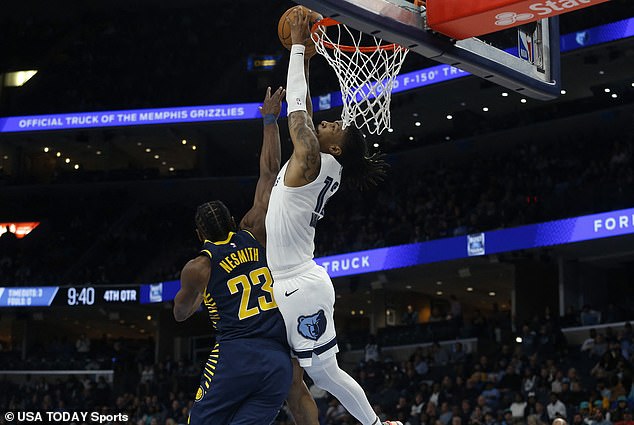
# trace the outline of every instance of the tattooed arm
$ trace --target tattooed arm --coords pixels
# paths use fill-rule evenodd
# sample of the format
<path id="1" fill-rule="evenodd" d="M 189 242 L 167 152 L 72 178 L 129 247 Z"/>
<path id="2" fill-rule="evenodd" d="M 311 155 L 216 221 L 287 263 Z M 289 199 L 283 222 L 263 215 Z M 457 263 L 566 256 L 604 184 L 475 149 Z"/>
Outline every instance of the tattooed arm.
<path id="1" fill-rule="evenodd" d="M 321 165 L 320 148 L 318 140 L 312 126 L 312 122 L 306 111 L 295 111 L 289 117 L 289 129 L 294 148 L 285 174 L 284 181 L 286 186 L 295 187 L 303 186 L 315 180 L 319 174 Z"/>

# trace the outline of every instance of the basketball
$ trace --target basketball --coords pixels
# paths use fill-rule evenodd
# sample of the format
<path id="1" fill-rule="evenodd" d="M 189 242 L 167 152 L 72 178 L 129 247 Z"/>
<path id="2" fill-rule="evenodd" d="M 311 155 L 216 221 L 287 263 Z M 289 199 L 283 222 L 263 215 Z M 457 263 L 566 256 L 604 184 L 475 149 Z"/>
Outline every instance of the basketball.
<path id="1" fill-rule="evenodd" d="M 290 50 L 292 45 L 291 32 L 290 24 L 288 23 L 286 18 L 290 13 L 299 8 L 307 10 L 310 15 L 310 26 L 324 17 L 318 13 L 317 13 L 298 5 L 287 10 L 281 17 L 278 24 L 278 35 L 282 44 L 286 49 Z M 312 40 L 308 39 L 305 44 L 306 48 L 305 53 L 306 57 L 312 57 L 316 52 L 315 46 Z"/>

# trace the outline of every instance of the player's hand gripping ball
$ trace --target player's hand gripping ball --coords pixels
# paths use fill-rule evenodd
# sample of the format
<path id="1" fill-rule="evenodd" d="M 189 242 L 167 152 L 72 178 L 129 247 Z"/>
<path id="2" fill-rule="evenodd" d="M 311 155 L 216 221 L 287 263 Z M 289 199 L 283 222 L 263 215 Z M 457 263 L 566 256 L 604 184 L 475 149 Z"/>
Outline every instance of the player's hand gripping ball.
<path id="1" fill-rule="evenodd" d="M 278 36 L 282 44 L 286 49 L 290 50 L 292 46 L 291 27 L 289 20 L 296 9 L 303 13 L 308 13 L 308 21 L 311 28 L 315 22 L 316 22 L 324 18 L 318 13 L 299 5 L 287 10 L 282 16 L 278 24 Z M 306 48 L 304 57 L 309 58 L 315 55 L 316 51 L 314 43 L 310 37 L 308 37 L 304 44 Z"/>

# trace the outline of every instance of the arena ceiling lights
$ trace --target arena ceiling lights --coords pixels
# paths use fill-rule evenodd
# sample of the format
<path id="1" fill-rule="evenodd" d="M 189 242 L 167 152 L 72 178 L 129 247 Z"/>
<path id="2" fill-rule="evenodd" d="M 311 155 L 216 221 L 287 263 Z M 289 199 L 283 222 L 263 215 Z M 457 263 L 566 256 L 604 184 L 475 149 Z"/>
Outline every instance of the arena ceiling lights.
<path id="1" fill-rule="evenodd" d="M 20 87 L 27 83 L 38 71 L 36 70 L 28 70 L 24 71 L 9 72 L 4 74 L 4 81 L 3 85 L 6 87 Z"/>

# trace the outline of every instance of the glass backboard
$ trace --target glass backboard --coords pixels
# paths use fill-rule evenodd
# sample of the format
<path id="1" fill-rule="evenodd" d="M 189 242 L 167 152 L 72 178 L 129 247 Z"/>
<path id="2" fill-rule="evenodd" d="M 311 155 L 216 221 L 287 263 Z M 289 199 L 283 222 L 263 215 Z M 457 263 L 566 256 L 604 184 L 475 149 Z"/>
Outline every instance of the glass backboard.
<path id="1" fill-rule="evenodd" d="M 473 37 L 457 40 L 434 31 L 429 27 L 426 8 L 404 0 L 294 0 L 298 3 L 360 31 L 406 47 L 414 52 L 442 63 L 450 65 L 532 98 L 547 100 L 557 97 L 561 91 L 559 34 L 558 17 L 553 17 L 511 29 L 517 32 L 516 46 L 499 47 L 479 38 Z"/>

